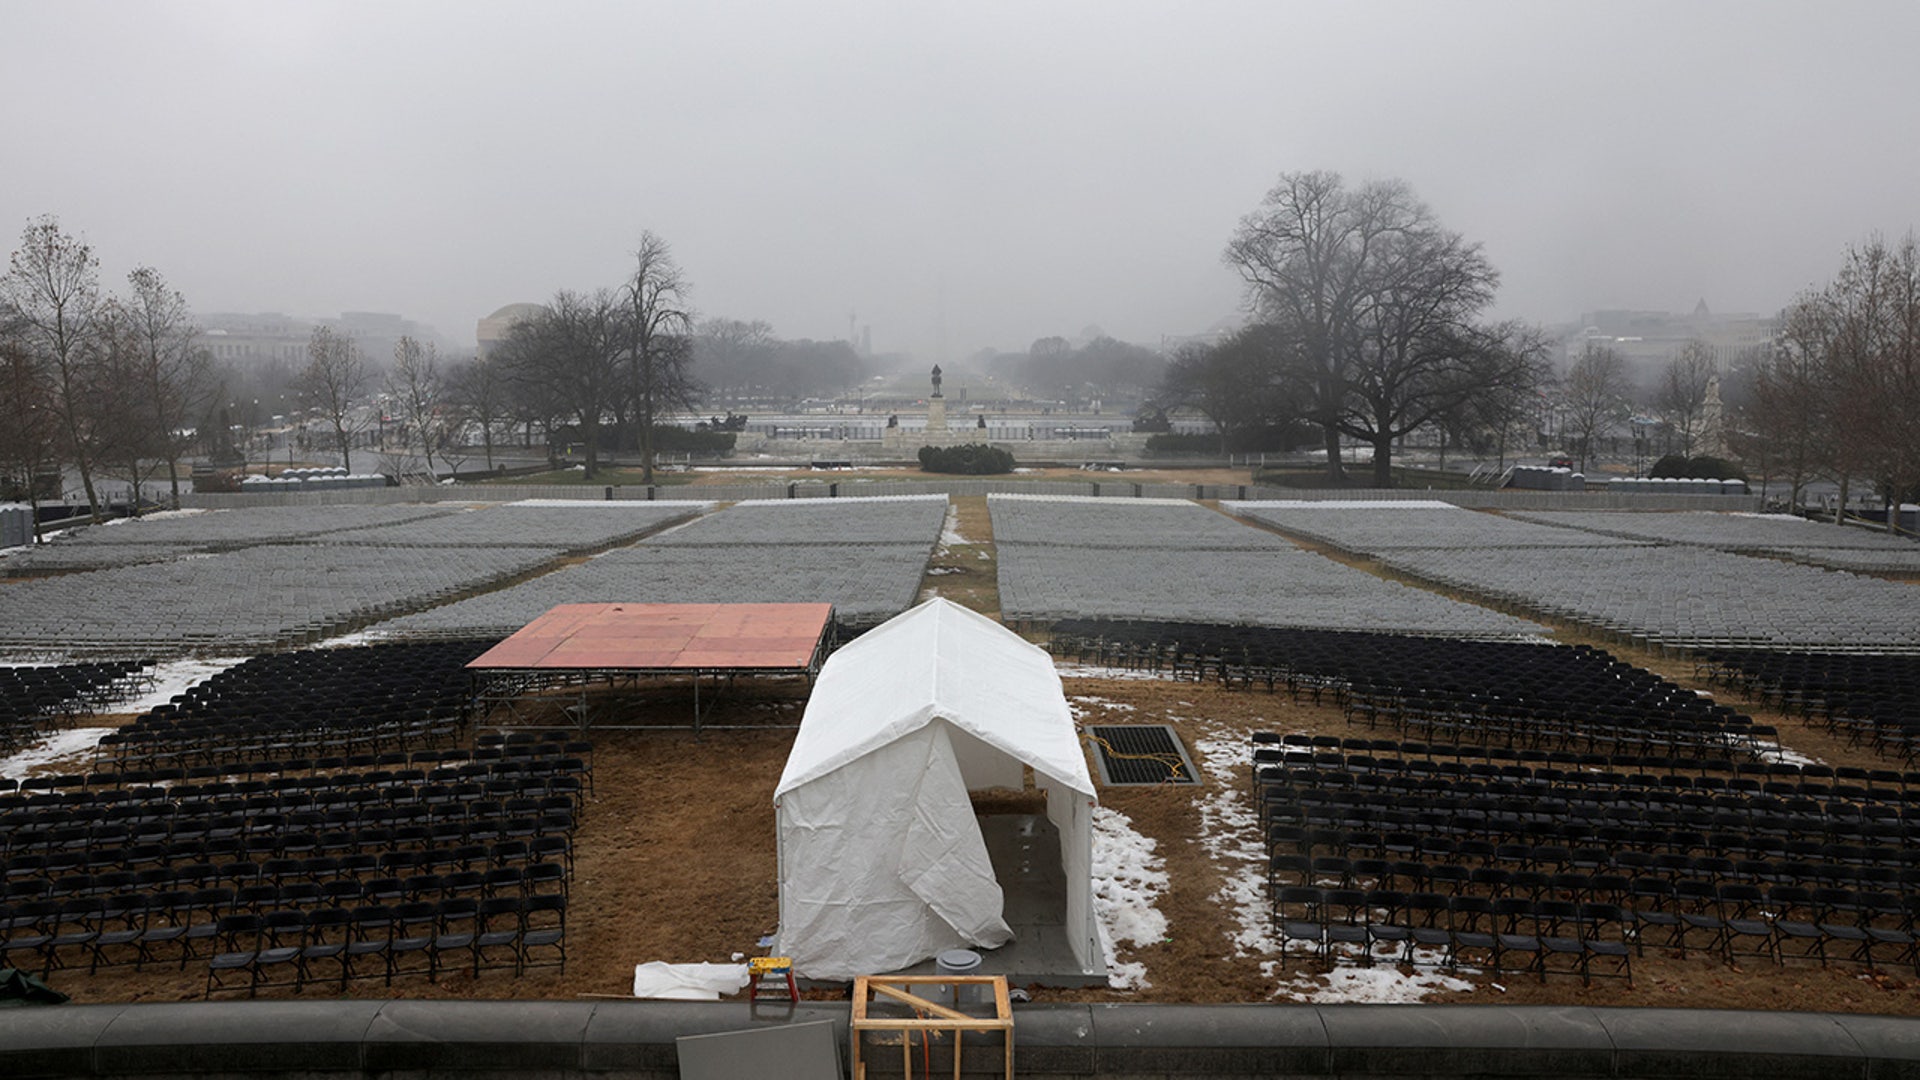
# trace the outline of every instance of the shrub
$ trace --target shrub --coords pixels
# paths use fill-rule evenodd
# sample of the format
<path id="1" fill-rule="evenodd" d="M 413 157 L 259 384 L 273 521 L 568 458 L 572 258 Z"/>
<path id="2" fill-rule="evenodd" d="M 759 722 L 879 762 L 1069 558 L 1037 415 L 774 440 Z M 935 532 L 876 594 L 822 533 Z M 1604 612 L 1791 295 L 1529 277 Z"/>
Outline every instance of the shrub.
<path id="1" fill-rule="evenodd" d="M 725 455 L 733 450 L 738 436 L 734 431 L 694 430 L 671 426 L 656 425 L 653 430 L 654 448 L 657 452 Z"/>
<path id="2" fill-rule="evenodd" d="M 922 446 L 917 455 L 923 471 L 936 473 L 978 475 L 1011 473 L 1015 467 L 1015 460 L 1010 452 L 990 445 L 973 443 L 948 447 Z"/>
<path id="3" fill-rule="evenodd" d="M 1648 475 L 1653 478 L 1670 479 L 1731 479 L 1743 481 L 1748 479 L 1743 469 L 1733 463 L 1717 457 L 1703 456 L 1688 458 L 1678 454 L 1669 454 L 1659 459 L 1651 468 Z"/>

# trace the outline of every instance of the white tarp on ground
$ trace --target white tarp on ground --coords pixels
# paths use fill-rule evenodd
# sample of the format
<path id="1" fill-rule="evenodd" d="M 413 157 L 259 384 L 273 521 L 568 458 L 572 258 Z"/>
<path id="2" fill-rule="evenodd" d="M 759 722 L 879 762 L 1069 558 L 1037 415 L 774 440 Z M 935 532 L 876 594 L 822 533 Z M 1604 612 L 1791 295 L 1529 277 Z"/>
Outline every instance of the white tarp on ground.
<path id="1" fill-rule="evenodd" d="M 1048 816 L 1059 832 L 1067 889 L 1066 934 L 1083 968 L 1099 958 L 1091 895 L 1091 814 L 1095 792 L 1051 656 L 985 617 L 937 597 L 905 612 L 839 650 L 821 670 L 775 796 L 780 860 L 780 922 L 776 954 L 792 956 L 797 974 L 825 980 L 896 971 L 954 947 L 996 947 L 1011 940 L 1001 893 L 969 799 L 968 789 L 1021 786 L 1024 765 L 1048 793 Z"/>

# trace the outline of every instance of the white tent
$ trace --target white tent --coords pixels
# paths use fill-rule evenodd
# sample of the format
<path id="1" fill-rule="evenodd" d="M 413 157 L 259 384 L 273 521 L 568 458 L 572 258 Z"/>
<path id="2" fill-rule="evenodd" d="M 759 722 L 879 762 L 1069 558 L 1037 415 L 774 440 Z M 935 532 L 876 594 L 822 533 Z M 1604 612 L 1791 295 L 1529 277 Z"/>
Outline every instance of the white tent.
<path id="1" fill-rule="evenodd" d="M 1048 817 L 1058 830 L 1067 893 L 1064 923 L 1068 942 L 1082 969 L 1098 969 L 1100 954 L 1091 902 L 1091 818 L 1094 790 L 1061 685 L 1049 655 L 988 618 L 938 598 L 913 608 L 838 650 L 822 668 L 775 795 L 781 880 L 777 953 L 792 956 L 798 973 L 825 980 L 896 971 L 958 946 L 998 947 L 1013 937 L 1003 917 L 1003 898 L 968 797 L 969 789 L 1023 786 L 1023 766 L 1032 767 L 1036 786 L 1046 788 Z"/>

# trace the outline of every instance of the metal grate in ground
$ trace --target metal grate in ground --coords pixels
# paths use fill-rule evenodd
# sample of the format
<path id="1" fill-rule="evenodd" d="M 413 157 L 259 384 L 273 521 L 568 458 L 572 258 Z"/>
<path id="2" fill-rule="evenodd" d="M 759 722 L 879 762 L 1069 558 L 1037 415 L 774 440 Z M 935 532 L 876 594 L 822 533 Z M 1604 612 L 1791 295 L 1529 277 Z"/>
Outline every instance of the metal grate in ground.
<path id="1" fill-rule="evenodd" d="M 1174 784 L 1195 784 L 1199 782 L 1197 772 L 1186 748 L 1168 725 L 1125 725 L 1121 726 L 1095 726 L 1088 729 L 1088 737 L 1097 751 L 1096 757 L 1103 784 L 1110 786 Z"/>

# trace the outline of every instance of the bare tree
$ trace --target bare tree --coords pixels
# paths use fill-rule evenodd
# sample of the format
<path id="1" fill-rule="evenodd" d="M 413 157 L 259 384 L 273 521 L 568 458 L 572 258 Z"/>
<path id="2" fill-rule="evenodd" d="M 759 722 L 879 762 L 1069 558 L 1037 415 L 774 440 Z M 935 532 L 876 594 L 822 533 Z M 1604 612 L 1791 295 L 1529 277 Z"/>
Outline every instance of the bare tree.
<path id="1" fill-rule="evenodd" d="M 634 408 L 644 483 L 653 484 L 655 422 L 667 410 L 690 407 L 699 392 L 691 374 L 692 313 L 687 304 L 688 285 L 665 240 L 648 230 L 642 234 L 631 275 L 620 290 L 622 346 L 620 364 L 626 399 Z"/>
<path id="2" fill-rule="evenodd" d="M 1789 504 L 1799 506 L 1805 486 L 1817 476 L 1829 455 L 1831 396 L 1833 388 L 1826 370 L 1825 340 L 1828 333 L 1821 324 L 1822 310 L 1816 305 L 1796 303 L 1783 316 L 1781 329 L 1769 354 L 1757 362 L 1747 420 L 1754 430 L 1757 455 L 1768 470 L 1782 470 L 1789 484 Z"/>
<path id="3" fill-rule="evenodd" d="M 92 388 L 87 405 L 99 434 L 96 447 L 98 467 L 106 475 L 115 465 L 124 470 L 129 486 L 129 511 L 137 516 L 143 503 L 143 486 L 150 473 L 165 459 L 164 433 L 153 423 L 146 405 L 141 340 L 131 310 L 116 298 L 104 301 L 97 310 L 91 345 Z"/>
<path id="4" fill-rule="evenodd" d="M 142 422 L 150 428 L 153 450 L 166 462 L 172 505 L 177 509 L 180 501 L 180 461 L 190 441 L 188 429 L 194 416 L 203 411 L 210 386 L 209 364 L 205 352 L 193 344 L 197 331 L 183 295 L 170 288 L 162 273 L 150 267 L 138 267 L 128 275 L 130 294 L 121 306 L 131 338 L 131 366 L 139 388 Z"/>
<path id="5" fill-rule="evenodd" d="M 1245 431 L 1290 423 L 1298 416 L 1287 371 L 1287 341 L 1278 329 L 1261 323 L 1242 329 L 1218 344 L 1190 343 L 1180 346 L 1166 367 L 1153 403 L 1163 409 L 1192 408 L 1212 422 L 1220 434 L 1222 454 L 1230 451 L 1235 437 Z"/>
<path id="6" fill-rule="evenodd" d="M 97 413 L 91 408 L 98 388 L 93 363 L 97 358 L 95 335 L 100 304 L 96 258 L 89 245 L 62 230 L 56 218 L 45 216 L 30 222 L 10 260 L 9 273 L 0 279 L 0 303 L 13 310 L 21 326 L 20 337 L 36 362 L 42 366 L 52 390 L 52 403 L 59 416 L 67 452 L 79 471 L 92 519 L 101 520 L 101 509 L 93 478 L 102 434 Z"/>
<path id="7" fill-rule="evenodd" d="M 448 381 L 448 397 L 451 408 L 462 423 L 475 425 L 479 430 L 487 470 L 493 470 L 495 425 L 511 416 L 510 388 L 502 371 L 501 364 L 490 356 L 473 359 L 457 366 Z"/>
<path id="8" fill-rule="evenodd" d="M 428 476 L 434 477 L 434 453 L 445 437 L 447 420 L 445 387 L 440 374 L 436 347 L 430 343 L 424 345 L 409 336 L 402 336 L 395 345 L 393 365 L 386 377 L 386 392 L 396 408 L 410 440 L 416 439 L 421 443 Z"/>
<path id="9" fill-rule="evenodd" d="M 0 309 L 0 479 L 14 479 L 23 490 L 34 522 L 35 543 L 41 539 L 39 520 L 39 479 L 46 470 L 57 466 L 58 410 L 54 390 L 25 337 L 25 322 Z M 12 498 L 10 494 L 0 493 L 0 498 Z"/>
<path id="10" fill-rule="evenodd" d="M 1705 416 L 1709 389 L 1718 369 L 1710 346 L 1698 339 L 1687 342 L 1663 367 L 1656 397 L 1656 406 L 1675 433 L 1681 438 L 1681 456 L 1692 458 L 1695 439 L 1704 433 L 1701 426 Z"/>
<path id="11" fill-rule="evenodd" d="M 1496 453 L 1497 468 L 1504 471 L 1510 440 L 1531 430 L 1540 404 L 1553 379 L 1545 339 L 1535 330 L 1519 331 L 1510 346 L 1520 363 L 1505 365 L 1460 407 L 1442 414 L 1442 420 L 1482 440 L 1482 447 L 1490 440 Z"/>
<path id="12" fill-rule="evenodd" d="M 1261 320 L 1280 326 L 1295 344 L 1311 418 L 1323 429 L 1330 480 L 1344 478 L 1339 442 L 1343 433 L 1374 445 L 1374 483 L 1390 486 L 1393 442 L 1462 403 L 1524 361 L 1525 349 L 1515 349 L 1514 328 L 1481 328 L 1474 321 L 1491 300 L 1498 276 L 1476 246 L 1443 228 L 1403 182 L 1381 181 L 1349 188 L 1336 173 L 1287 173 L 1267 195 L 1260 210 L 1242 219 L 1224 256 L 1244 280 L 1251 309 Z"/>
<path id="13" fill-rule="evenodd" d="M 300 394 L 307 404 L 325 417 L 333 429 L 344 467 L 351 473 L 350 447 L 352 436 L 364 427 L 364 420 L 356 420 L 354 409 L 359 400 L 368 375 L 364 359 L 351 339 L 334 333 L 327 326 L 316 326 L 308 344 L 308 361 L 299 378 Z"/>
<path id="14" fill-rule="evenodd" d="M 777 343 L 771 325 L 763 321 L 714 318 L 700 322 L 694 344 L 696 371 L 701 378 L 722 394 L 737 394 L 754 385 L 764 385 L 770 381 L 770 363 Z"/>
<path id="15" fill-rule="evenodd" d="M 573 417 L 584 445 L 586 475 L 589 479 L 599 474 L 600 425 L 625 387 L 623 363 L 629 339 L 622 322 L 623 307 L 607 289 L 585 294 L 562 290 L 538 316 L 516 323 L 492 355 L 512 382 L 523 390 L 528 401 L 546 403 L 543 409 Z"/>
<path id="16" fill-rule="evenodd" d="M 1580 471 L 1586 471 L 1599 438 L 1606 433 L 1626 410 L 1626 400 L 1630 388 L 1623 359 L 1611 346 L 1589 342 L 1579 359 L 1574 362 L 1562 383 L 1561 398 L 1566 414 L 1565 430 L 1576 438 Z"/>

